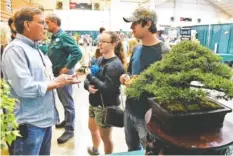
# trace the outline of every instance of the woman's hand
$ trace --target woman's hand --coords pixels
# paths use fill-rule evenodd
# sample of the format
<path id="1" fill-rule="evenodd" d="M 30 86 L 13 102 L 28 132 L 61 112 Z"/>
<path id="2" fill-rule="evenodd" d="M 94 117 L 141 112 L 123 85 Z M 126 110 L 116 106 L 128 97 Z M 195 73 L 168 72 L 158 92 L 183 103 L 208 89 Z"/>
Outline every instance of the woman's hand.
<path id="1" fill-rule="evenodd" d="M 99 89 L 95 89 L 95 86 L 91 85 L 89 85 L 88 90 L 91 94 L 95 94 L 98 90 Z"/>

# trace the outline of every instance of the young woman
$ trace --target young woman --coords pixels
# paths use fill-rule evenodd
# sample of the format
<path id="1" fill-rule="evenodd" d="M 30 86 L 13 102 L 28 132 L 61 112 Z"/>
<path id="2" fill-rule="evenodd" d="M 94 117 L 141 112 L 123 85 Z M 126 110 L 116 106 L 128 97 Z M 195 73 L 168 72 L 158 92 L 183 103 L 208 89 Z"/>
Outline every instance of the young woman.
<path id="1" fill-rule="evenodd" d="M 102 140 L 104 144 L 105 155 L 106 154 L 112 153 L 113 149 L 112 136 L 111 137 L 112 128 L 102 123 L 102 118 L 104 109 L 102 105 L 105 107 L 114 105 L 118 106 L 120 103 L 119 97 L 120 93 L 120 80 L 119 82 L 120 75 L 124 73 L 124 68 L 122 63 L 125 58 L 119 57 L 121 52 L 120 51 L 121 48 L 116 48 L 120 41 L 118 34 L 114 32 L 106 31 L 108 32 L 103 32 L 100 36 L 99 45 L 100 51 L 103 55 L 96 60 L 97 64 L 100 70 L 96 73 L 88 74 L 85 81 L 84 88 L 89 91 L 89 100 L 90 104 L 89 111 L 89 121 L 88 125 L 91 133 L 93 143 L 93 147 L 89 148 L 88 149 L 89 154 L 94 155 L 98 155 L 99 153 L 98 149 L 100 144 L 100 140 Z"/>

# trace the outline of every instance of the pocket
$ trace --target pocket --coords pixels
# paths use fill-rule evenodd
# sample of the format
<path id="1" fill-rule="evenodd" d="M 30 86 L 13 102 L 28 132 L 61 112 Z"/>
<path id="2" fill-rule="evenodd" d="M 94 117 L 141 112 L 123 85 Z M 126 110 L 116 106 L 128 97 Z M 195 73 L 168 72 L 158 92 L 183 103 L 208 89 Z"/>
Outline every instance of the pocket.
<path id="1" fill-rule="evenodd" d="M 93 107 L 94 106 L 89 106 L 89 117 L 91 118 L 95 118 L 95 113 Z"/>
<path id="2" fill-rule="evenodd" d="M 96 107 L 95 112 L 95 116 L 97 125 L 103 128 L 109 128 L 109 126 L 105 124 L 104 120 L 105 116 L 105 109 L 101 107 Z"/>
<path id="3" fill-rule="evenodd" d="M 20 134 L 23 140 L 24 138 L 24 140 L 27 139 L 28 135 L 28 128 L 27 124 L 20 124 L 18 128 Z"/>

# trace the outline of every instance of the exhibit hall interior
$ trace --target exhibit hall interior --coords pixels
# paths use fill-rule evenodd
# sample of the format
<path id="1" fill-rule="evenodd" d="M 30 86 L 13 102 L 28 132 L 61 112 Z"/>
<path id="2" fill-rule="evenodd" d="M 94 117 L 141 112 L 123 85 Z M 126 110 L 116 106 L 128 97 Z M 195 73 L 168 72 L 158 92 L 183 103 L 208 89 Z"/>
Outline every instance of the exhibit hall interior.
<path id="1" fill-rule="evenodd" d="M 1 0 L 0 7 L 1 78 L 0 101 L 1 127 L 1 155 L 70 155 L 74 156 L 105 155 L 233 155 L 233 8 L 233 0 Z"/>

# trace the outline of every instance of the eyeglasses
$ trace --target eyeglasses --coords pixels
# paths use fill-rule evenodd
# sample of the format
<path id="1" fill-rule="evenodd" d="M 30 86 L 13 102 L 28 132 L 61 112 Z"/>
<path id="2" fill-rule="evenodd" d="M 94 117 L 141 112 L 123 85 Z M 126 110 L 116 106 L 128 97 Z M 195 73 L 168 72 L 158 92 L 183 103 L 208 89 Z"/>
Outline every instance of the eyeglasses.
<path id="1" fill-rule="evenodd" d="M 42 21 L 34 21 L 41 25 L 45 25 L 45 21 L 41 20 Z"/>
<path id="2" fill-rule="evenodd" d="M 35 22 L 41 25 L 45 25 L 45 21 L 42 20 L 38 21 L 33 20 L 31 21 L 27 21 L 30 22 Z"/>
<path id="3" fill-rule="evenodd" d="M 99 40 L 99 43 L 113 43 L 109 41 Z"/>
<path id="4" fill-rule="evenodd" d="M 42 24 L 40 25 L 45 25 L 45 21 L 38 21 L 37 23 Z"/>

